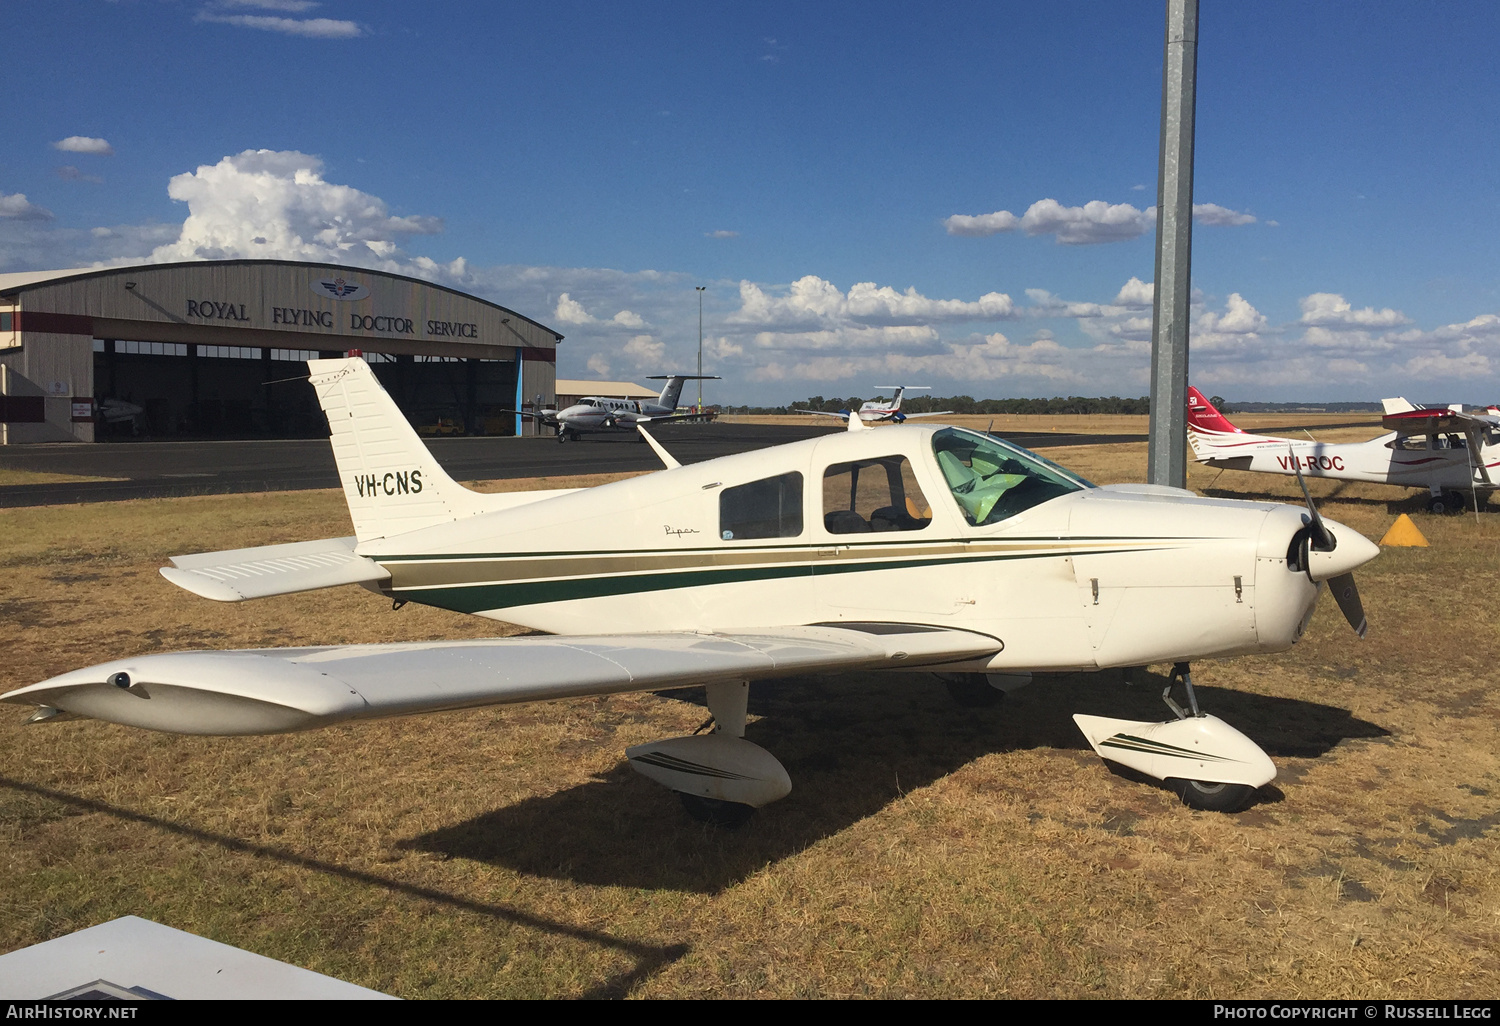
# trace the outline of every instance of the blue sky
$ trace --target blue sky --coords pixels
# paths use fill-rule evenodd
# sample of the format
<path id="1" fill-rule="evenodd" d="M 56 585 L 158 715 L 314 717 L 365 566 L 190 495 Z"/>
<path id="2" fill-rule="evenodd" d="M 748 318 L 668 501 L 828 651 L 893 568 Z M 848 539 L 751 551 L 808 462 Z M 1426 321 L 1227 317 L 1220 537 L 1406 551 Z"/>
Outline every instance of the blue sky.
<path id="1" fill-rule="evenodd" d="M 9 5 L 6 28 L 7 131 L 0 149 L 0 271 L 235 255 L 330 260 L 427 276 L 511 306 L 563 332 L 560 375 L 631 377 L 692 367 L 697 346 L 697 285 L 705 285 L 705 358 L 718 402 L 781 403 L 812 394 L 872 396 L 876 384 L 908 383 L 977 396 L 1146 393 L 1164 4 L 1154 2 L 1038 3 L 404 3 L 345 0 L 52 0 Z M 1200 21 L 1192 381 L 1229 399 L 1366 399 L 1405 393 L 1418 402 L 1500 400 L 1500 60 L 1500 7 L 1485 2 L 1324 4 L 1203 0 Z"/>

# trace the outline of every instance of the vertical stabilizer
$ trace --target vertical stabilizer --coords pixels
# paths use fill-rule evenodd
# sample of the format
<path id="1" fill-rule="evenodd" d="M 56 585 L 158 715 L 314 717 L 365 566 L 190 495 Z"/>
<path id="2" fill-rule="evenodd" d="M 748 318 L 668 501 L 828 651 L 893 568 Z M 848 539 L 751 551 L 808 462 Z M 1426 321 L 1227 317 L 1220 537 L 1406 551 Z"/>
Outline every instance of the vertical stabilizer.
<path id="1" fill-rule="evenodd" d="M 442 469 L 362 358 L 308 361 L 312 382 L 330 427 L 332 448 L 358 542 L 393 536 L 466 517 L 485 510 L 484 497 L 461 487 Z"/>
<path id="2" fill-rule="evenodd" d="M 1202 461 L 1240 454 L 1245 446 L 1272 440 L 1269 436 L 1251 434 L 1235 426 L 1194 387 L 1189 386 L 1187 405 L 1187 437 L 1196 459 Z"/>
<path id="3" fill-rule="evenodd" d="M 681 375 L 672 375 L 667 377 L 667 383 L 659 396 L 658 405 L 672 412 L 677 408 L 682 388 L 686 378 Z"/>

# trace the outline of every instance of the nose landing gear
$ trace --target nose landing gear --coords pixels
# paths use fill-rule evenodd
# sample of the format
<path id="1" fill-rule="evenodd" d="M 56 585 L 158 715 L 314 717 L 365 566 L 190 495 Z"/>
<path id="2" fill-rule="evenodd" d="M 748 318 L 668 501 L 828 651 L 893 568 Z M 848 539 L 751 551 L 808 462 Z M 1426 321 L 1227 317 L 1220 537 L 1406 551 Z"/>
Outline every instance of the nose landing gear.
<path id="1" fill-rule="evenodd" d="M 1177 718 L 1156 723 L 1075 714 L 1073 718 L 1098 756 L 1116 762 L 1168 784 L 1189 807 L 1213 811 L 1231 812 L 1243 806 L 1256 789 L 1274 780 L 1277 769 L 1263 750 L 1243 734 L 1219 718 L 1200 711 L 1192 684 L 1190 666 L 1184 662 L 1176 663 L 1161 697 Z M 1188 706 L 1186 710 L 1173 699 L 1172 691 L 1180 680 Z"/>

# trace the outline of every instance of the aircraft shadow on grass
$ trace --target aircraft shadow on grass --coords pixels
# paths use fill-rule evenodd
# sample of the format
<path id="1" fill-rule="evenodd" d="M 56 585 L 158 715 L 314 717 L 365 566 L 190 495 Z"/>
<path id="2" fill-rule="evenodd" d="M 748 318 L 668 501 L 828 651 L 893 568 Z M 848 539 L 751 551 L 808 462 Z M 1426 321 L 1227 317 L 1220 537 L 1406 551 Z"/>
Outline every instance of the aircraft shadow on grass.
<path id="1" fill-rule="evenodd" d="M 1045 747 L 1070 755 L 1061 777 L 1087 758 L 1102 790 L 1113 786 L 1070 717 L 1073 710 L 1123 718 L 1154 718 L 1166 677 L 1137 671 L 1134 686 L 1122 688 L 1118 672 L 1043 677 L 991 708 L 963 708 L 952 702 L 942 684 L 927 674 L 864 678 L 848 675 L 757 684 L 752 690 L 747 738 L 777 753 L 795 782 L 791 796 L 732 831 L 692 821 L 673 796 L 621 763 L 587 783 L 523 801 L 399 843 L 400 847 L 506 867 L 531 875 L 592 885 L 718 893 L 771 863 L 795 854 L 869 816 L 906 793 L 925 786 L 988 754 Z M 1316 757 L 1346 739 L 1388 736 L 1388 731 L 1334 706 L 1198 686 L 1201 706 L 1235 721 L 1273 757 Z M 1048 782 L 1017 781 L 1017 792 L 1043 794 Z M 662 693 L 669 700 L 702 700 L 701 690 Z M 1259 801 L 1279 801 L 1280 791 L 1268 786 Z"/>

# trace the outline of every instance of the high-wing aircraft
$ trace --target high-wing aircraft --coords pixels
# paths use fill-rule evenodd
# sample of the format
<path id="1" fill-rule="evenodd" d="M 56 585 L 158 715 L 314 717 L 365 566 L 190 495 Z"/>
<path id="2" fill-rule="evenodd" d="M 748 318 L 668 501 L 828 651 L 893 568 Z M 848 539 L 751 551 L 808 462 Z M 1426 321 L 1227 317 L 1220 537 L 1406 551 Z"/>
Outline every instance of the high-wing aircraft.
<path id="1" fill-rule="evenodd" d="M 647 380 L 663 380 L 667 382 L 655 403 L 611 397 L 593 396 L 583 397 L 575 404 L 561 410 L 544 410 L 539 413 L 517 411 L 523 416 L 535 416 L 556 430 L 558 442 L 574 440 L 584 433 L 615 430 L 634 431 L 636 425 L 672 421 L 713 420 L 716 415 L 710 412 L 697 411 L 680 414 L 676 412 L 684 382 L 690 380 L 719 380 L 717 375 L 653 375 Z"/>
<path id="2" fill-rule="evenodd" d="M 362 359 L 309 361 L 354 527 L 355 536 L 175 557 L 164 578 L 209 600 L 239 601 L 355 583 L 389 597 L 508 621 L 554 635 L 462 641 L 128 655 L 9 692 L 0 701 L 35 707 L 32 723 L 78 715 L 164 731 L 228 735 L 296 731 L 351 720 L 620 692 L 704 686 L 715 731 L 634 746 L 625 752 L 635 770 L 679 793 L 692 815 L 727 824 L 790 792 L 790 777 L 774 755 L 744 738 L 750 682 L 832 671 L 929 670 L 945 675 L 955 696 L 972 704 L 1025 683 L 1033 671 L 1080 671 L 1174 663 L 1166 722 L 1074 717 L 1098 754 L 1172 784 L 1190 805 L 1233 809 L 1276 775 L 1270 759 L 1248 737 L 1197 707 L 1190 660 L 1287 649 L 1304 633 L 1325 581 L 1361 637 L 1365 621 L 1351 572 L 1379 552 L 1366 538 L 1307 507 L 1198 497 L 1184 490 L 1150 485 L 1096 486 L 1020 447 L 967 429 L 927 426 L 877 433 L 853 417 L 844 432 L 683 466 L 641 427 L 666 470 L 585 490 L 481 494 L 462 488 L 441 469 Z"/>
<path id="3" fill-rule="evenodd" d="M 893 388 L 895 393 L 891 401 L 875 400 L 864 402 L 857 413 L 859 419 L 865 422 L 889 422 L 902 423 L 913 417 L 927 417 L 948 415 L 954 411 L 940 411 L 925 413 L 905 413 L 900 410 L 905 391 L 912 390 L 928 390 L 929 386 L 874 386 L 879 389 Z M 852 413 L 847 410 L 836 412 L 796 409 L 795 413 L 836 417 L 846 420 L 850 419 Z"/>
<path id="4" fill-rule="evenodd" d="M 1212 467 L 1398 485 L 1429 489 L 1429 511 L 1454 514 L 1477 502 L 1477 492 L 1497 488 L 1496 469 L 1500 462 L 1500 409 L 1481 414 L 1462 412 L 1462 407 L 1418 408 L 1401 398 L 1385 399 L 1382 425 L 1389 433 L 1358 443 L 1328 443 L 1252 434 L 1236 427 L 1194 388 L 1188 388 L 1188 437 L 1198 461 Z"/>

